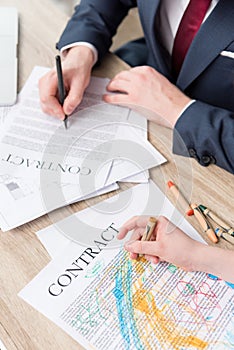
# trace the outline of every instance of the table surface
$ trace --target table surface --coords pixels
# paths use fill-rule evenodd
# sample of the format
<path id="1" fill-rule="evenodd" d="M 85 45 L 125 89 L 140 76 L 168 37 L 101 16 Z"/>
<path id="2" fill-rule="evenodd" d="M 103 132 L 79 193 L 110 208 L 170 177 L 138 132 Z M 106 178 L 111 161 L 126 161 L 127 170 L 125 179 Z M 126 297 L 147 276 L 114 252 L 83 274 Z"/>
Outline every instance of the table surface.
<path id="1" fill-rule="evenodd" d="M 0 297 L 0 338 L 4 343 L 8 350 L 43 349 L 65 349 L 74 350 L 83 348 L 63 331 L 17 296 L 18 292 L 37 275 L 42 268 L 46 266 L 50 259 L 48 254 L 36 236 L 35 232 L 51 224 L 50 218 L 45 215 L 40 218 L 11 231 L 4 233 L 0 231 L 0 264 L 1 268 L 0 279 L 1 292 Z M 148 128 L 149 139 L 152 143 L 167 159 L 167 163 L 150 171 L 150 176 L 159 187 L 175 205 L 174 199 L 168 191 L 166 184 L 168 180 L 172 180 L 179 186 L 186 197 L 196 203 L 202 203 L 211 208 L 230 224 L 234 224 L 232 216 L 234 207 L 232 196 L 234 188 L 233 175 L 215 166 L 211 166 L 207 168 L 202 167 L 194 160 L 172 155 L 172 131 L 149 123 Z M 20 26 L 19 39 L 19 79 L 18 90 L 20 90 L 35 65 L 52 67 L 54 63 L 54 57 L 56 53 L 55 44 L 67 21 L 67 17 L 48 0 L 19 0 L 0 0 L 0 6 L 17 6 L 19 13 Z M 129 68 L 114 55 L 109 54 L 99 69 L 94 71 L 94 75 L 113 77 L 118 71 Z M 93 200 L 77 203 L 69 207 L 71 212 L 78 211 L 93 203 Z M 188 221 L 198 230 L 206 241 L 211 244 L 202 233 L 194 217 L 189 217 Z M 234 249 L 228 242 L 220 242 L 216 245 L 229 249 Z M 122 184 L 121 189 L 128 188 L 128 184 Z"/>

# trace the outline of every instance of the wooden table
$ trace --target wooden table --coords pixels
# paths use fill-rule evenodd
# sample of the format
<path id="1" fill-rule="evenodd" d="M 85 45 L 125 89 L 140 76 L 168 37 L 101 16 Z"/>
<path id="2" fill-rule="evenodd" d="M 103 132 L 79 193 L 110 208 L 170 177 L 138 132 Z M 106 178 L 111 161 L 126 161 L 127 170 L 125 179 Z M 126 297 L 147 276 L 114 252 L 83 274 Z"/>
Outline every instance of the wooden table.
<path id="1" fill-rule="evenodd" d="M 46 318 L 19 298 L 17 294 L 50 260 L 49 256 L 37 238 L 35 232 L 51 223 L 47 215 L 6 233 L 0 232 L 0 312 L 0 337 L 8 350 L 21 350 L 51 349 L 72 350 L 83 349 L 72 338 Z M 167 181 L 171 179 L 181 188 L 184 195 L 190 200 L 197 203 L 202 203 L 211 208 L 232 225 L 234 224 L 233 217 L 234 207 L 233 200 L 234 186 L 233 175 L 215 166 L 211 166 L 207 168 L 201 167 L 196 161 L 171 154 L 172 142 L 172 132 L 167 129 L 149 124 L 149 138 L 158 150 L 167 158 L 168 162 L 162 166 L 151 170 L 151 177 L 155 182 L 168 196 L 174 202 L 173 198 L 166 188 Z M 23 85 L 35 65 L 50 66 L 54 65 L 55 43 L 67 21 L 67 17 L 47 0 L 19 0 L 0 0 L 0 6 L 17 6 L 20 17 L 19 50 L 19 90 Z M 113 55 L 108 55 L 105 61 L 99 69 L 95 71 L 95 75 L 111 77 L 120 70 L 128 67 Z M 86 204 L 81 202 L 73 206 L 70 206 L 71 210 L 82 210 Z M 187 220 L 200 232 L 200 228 L 193 216 Z M 219 242 L 218 246 L 233 249 L 229 243 Z M 123 184 L 122 188 L 128 186 Z"/>

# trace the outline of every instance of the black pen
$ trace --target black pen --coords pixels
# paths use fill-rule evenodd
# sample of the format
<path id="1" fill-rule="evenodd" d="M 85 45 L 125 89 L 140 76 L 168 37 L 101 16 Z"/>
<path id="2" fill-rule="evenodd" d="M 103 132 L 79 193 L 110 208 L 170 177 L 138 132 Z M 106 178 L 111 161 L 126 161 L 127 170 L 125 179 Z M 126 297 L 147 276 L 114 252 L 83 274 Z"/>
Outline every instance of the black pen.
<path id="1" fill-rule="evenodd" d="M 58 87 L 59 101 L 62 106 L 63 106 L 64 101 L 66 96 L 66 92 L 64 87 L 63 76 L 62 72 L 61 59 L 59 55 L 58 55 L 55 57 L 56 61 L 56 65 L 58 81 Z M 63 121 L 64 123 L 65 128 L 67 129 L 67 120 L 68 116 L 66 114 L 65 117 Z"/>

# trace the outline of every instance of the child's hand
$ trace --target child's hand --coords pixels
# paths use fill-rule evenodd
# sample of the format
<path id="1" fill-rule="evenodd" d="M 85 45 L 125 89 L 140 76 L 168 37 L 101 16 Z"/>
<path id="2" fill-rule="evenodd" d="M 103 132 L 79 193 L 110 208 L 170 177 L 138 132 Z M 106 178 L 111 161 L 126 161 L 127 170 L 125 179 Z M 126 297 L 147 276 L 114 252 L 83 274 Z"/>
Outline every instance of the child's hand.
<path id="1" fill-rule="evenodd" d="M 130 241 L 125 243 L 125 249 L 130 252 L 130 257 L 135 260 L 139 254 L 143 254 L 146 259 L 154 263 L 158 263 L 160 261 L 166 261 L 174 264 L 186 270 L 191 271 L 196 270 L 196 251 L 200 249 L 203 244 L 194 240 L 188 236 L 165 217 L 159 217 L 150 241 L 141 241 L 141 238 L 146 226 L 148 220 L 148 216 L 141 216 L 137 217 L 134 217 L 127 221 L 121 228 L 117 237 L 120 239 L 124 238 L 129 231 L 134 230 Z"/>

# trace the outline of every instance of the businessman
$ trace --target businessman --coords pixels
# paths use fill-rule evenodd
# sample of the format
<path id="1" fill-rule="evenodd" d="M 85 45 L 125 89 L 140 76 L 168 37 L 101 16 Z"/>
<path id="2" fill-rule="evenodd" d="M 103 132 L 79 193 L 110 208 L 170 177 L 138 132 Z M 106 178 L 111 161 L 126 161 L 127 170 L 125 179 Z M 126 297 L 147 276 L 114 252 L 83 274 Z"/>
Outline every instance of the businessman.
<path id="1" fill-rule="evenodd" d="M 68 94 L 62 109 L 57 99 L 57 80 L 55 68 L 40 80 L 39 85 L 42 109 L 47 113 L 63 119 L 66 114 L 71 114 L 82 99 L 83 93 L 89 82 L 92 66 L 101 60 L 110 47 L 117 28 L 130 9 L 137 6 L 144 34 L 144 40 L 138 40 L 117 52 L 133 67 L 116 75 L 107 86 L 108 90 L 117 92 L 103 97 L 106 102 L 130 107 L 142 113 L 147 119 L 173 129 L 173 153 L 193 157 L 203 166 L 215 164 L 234 174 L 234 11 L 234 4 L 232 0 L 137 0 L 81 0 L 56 46 L 62 52 L 64 80 Z"/>

